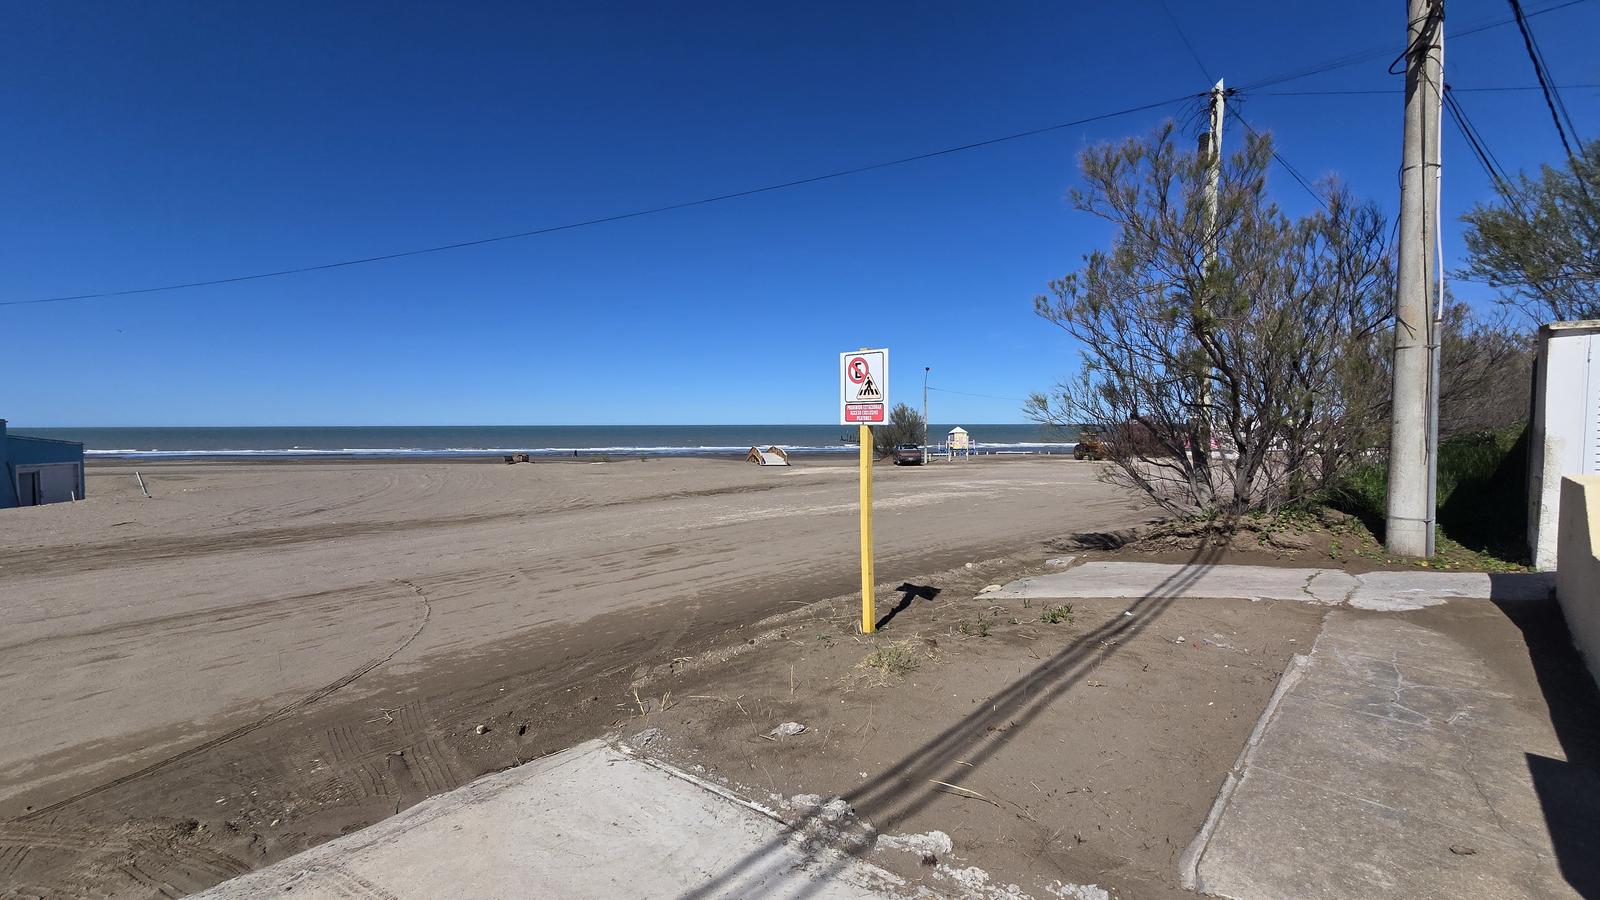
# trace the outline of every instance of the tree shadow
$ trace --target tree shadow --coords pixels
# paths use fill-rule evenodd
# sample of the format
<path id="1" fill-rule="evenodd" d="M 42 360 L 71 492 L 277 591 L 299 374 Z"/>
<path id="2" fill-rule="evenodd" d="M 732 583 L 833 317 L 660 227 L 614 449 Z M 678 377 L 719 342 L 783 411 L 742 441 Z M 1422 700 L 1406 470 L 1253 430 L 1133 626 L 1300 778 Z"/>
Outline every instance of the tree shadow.
<path id="1" fill-rule="evenodd" d="M 861 819 L 879 823 L 896 823 L 928 807 L 943 791 L 937 783 L 960 783 L 1027 730 L 1034 720 L 1131 639 L 1143 633 L 1215 563 L 1224 549 L 1202 545 L 1181 568 L 1144 596 L 1131 602 L 1127 615 L 1118 615 L 1095 627 L 995 694 L 993 698 L 876 775 L 842 794 Z M 813 811 L 700 886 L 681 895 L 681 900 L 698 900 L 715 896 L 758 896 L 764 884 L 794 863 L 782 850 L 797 833 L 805 833 L 821 816 Z M 823 890 L 844 866 L 874 849 L 875 837 L 857 838 L 841 833 L 805 844 L 808 859 L 821 850 L 838 851 L 794 897 L 807 897 Z"/>
<path id="2" fill-rule="evenodd" d="M 1581 897 L 1600 897 L 1600 691 L 1573 643 L 1559 603 L 1553 598 L 1533 600 L 1492 600 L 1502 612 L 1521 632 L 1554 728 L 1566 759 L 1561 760 L 1530 753 L 1524 755 L 1546 822 L 1561 875 Z"/>
<path id="3" fill-rule="evenodd" d="M 920 598 L 932 601 L 943 591 L 939 587 L 916 585 L 907 582 L 894 589 L 902 593 L 902 597 L 875 625 L 876 630 L 880 630 L 887 626 L 891 620 L 911 606 L 914 600 Z"/>

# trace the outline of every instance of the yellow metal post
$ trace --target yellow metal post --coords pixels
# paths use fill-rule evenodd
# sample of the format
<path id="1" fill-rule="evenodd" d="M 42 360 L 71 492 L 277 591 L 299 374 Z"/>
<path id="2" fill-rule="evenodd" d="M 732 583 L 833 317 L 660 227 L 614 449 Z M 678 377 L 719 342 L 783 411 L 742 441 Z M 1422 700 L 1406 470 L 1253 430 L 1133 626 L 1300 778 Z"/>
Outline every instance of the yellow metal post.
<path id="1" fill-rule="evenodd" d="M 862 612 L 861 629 L 863 633 L 874 633 L 876 624 L 874 586 L 875 582 L 872 523 L 872 476 L 874 449 L 871 425 L 861 424 L 859 432 L 859 491 L 862 594 Z"/>

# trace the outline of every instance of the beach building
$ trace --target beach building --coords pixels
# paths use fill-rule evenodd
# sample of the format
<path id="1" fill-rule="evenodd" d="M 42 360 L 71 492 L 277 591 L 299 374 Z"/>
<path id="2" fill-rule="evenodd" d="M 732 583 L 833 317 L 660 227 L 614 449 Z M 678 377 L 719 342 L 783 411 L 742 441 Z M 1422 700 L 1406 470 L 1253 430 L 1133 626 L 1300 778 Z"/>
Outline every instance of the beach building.
<path id="1" fill-rule="evenodd" d="M 8 434 L 6 420 L 0 418 L 0 471 L 5 475 L 0 489 L 0 509 L 76 500 L 84 497 L 84 447 L 80 443 Z"/>
<path id="2" fill-rule="evenodd" d="M 946 442 L 946 453 L 948 458 L 953 460 L 959 456 L 966 457 L 971 455 L 973 447 L 973 442 L 968 431 L 957 425 L 947 433 Z"/>

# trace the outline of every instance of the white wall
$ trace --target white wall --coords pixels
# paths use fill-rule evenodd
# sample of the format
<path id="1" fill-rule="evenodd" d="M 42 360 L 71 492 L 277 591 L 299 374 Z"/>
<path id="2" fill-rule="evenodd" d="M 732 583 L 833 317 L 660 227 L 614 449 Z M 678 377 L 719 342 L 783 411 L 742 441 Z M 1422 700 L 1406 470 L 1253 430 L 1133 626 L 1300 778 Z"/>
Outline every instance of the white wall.
<path id="1" fill-rule="evenodd" d="M 1529 475 L 1528 541 L 1535 568 L 1544 571 L 1554 570 L 1557 564 L 1563 476 L 1600 473 L 1600 322 L 1549 324 L 1540 330 Z"/>
<path id="2" fill-rule="evenodd" d="M 65 502 L 81 498 L 82 473 L 80 465 L 76 463 L 61 463 L 57 464 L 21 465 L 15 466 L 16 478 L 20 481 L 25 474 L 32 472 L 40 473 L 40 503 L 50 503 Z"/>

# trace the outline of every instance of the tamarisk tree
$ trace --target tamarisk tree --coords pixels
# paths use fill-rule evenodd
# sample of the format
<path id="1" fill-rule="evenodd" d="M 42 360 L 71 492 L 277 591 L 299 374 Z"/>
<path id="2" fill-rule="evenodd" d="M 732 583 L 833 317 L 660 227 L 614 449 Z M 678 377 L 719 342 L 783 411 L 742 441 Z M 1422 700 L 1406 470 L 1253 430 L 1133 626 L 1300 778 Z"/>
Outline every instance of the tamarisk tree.
<path id="1" fill-rule="evenodd" d="M 1071 193 L 1073 206 L 1107 220 L 1115 228 L 1110 248 L 1088 253 L 1078 271 L 1050 283 L 1050 294 L 1036 299 L 1036 312 L 1074 338 L 1082 354 L 1081 369 L 1050 392 L 1031 395 L 1026 411 L 1040 423 L 1086 426 L 1102 436 L 1110 463 L 1107 477 L 1137 487 L 1170 512 L 1229 516 L 1278 508 L 1326 487 L 1358 455 L 1379 444 L 1387 428 L 1388 362 L 1378 338 L 1390 314 L 1395 283 L 1385 218 L 1372 203 L 1359 203 L 1335 183 L 1321 188 L 1322 211 L 1296 220 L 1285 215 L 1266 195 L 1266 169 L 1272 154 L 1269 136 L 1255 136 L 1222 166 L 1215 216 L 1207 215 L 1205 158 L 1178 148 L 1170 123 L 1150 137 L 1087 149 L 1080 160 L 1085 186 Z"/>

